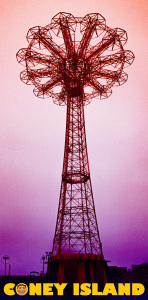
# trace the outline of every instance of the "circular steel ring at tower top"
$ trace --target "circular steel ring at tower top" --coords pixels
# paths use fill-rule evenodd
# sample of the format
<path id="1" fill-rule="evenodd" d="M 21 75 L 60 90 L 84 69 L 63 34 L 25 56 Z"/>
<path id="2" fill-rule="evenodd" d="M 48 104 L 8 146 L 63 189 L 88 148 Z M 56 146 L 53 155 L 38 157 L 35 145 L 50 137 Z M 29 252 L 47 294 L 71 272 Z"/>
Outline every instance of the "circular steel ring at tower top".
<path id="1" fill-rule="evenodd" d="M 122 70 L 133 63 L 134 55 L 131 51 L 123 49 L 123 47 L 127 40 L 127 33 L 122 29 L 118 28 L 112 29 L 107 26 L 105 20 L 100 14 L 96 13 L 87 15 L 83 18 L 76 18 L 71 14 L 62 12 L 53 17 L 50 24 L 44 27 L 37 26 L 32 28 L 28 31 L 27 38 L 29 44 L 27 48 L 20 49 L 17 54 L 17 61 L 27 67 L 22 71 L 20 76 L 22 81 L 27 84 L 34 84 L 34 94 L 41 98 L 52 97 L 54 102 L 59 105 L 65 105 L 69 96 L 74 99 L 75 97 L 83 95 L 83 105 L 90 103 L 92 98 L 96 98 L 103 99 L 107 98 L 111 95 L 113 86 L 118 86 L 124 84 L 127 80 L 127 74 Z"/>

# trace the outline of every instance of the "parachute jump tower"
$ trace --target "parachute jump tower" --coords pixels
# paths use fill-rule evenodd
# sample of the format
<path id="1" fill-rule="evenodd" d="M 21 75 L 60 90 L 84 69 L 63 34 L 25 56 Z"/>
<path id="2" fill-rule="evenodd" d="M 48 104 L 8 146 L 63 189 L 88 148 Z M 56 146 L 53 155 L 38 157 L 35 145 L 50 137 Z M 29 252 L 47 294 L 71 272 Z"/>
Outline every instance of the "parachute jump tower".
<path id="1" fill-rule="evenodd" d="M 25 83 L 34 85 L 34 93 L 37 97 L 44 98 L 48 97 L 53 99 L 53 102 L 58 105 L 67 105 L 67 111 L 65 145 L 62 178 L 58 212 L 51 259 L 48 269 L 48 276 L 50 281 L 55 282 L 98 282 L 104 286 L 106 279 L 106 262 L 104 259 L 95 210 L 88 159 L 85 129 L 84 110 L 84 106 L 90 103 L 93 98 L 97 98 L 101 100 L 109 97 L 112 92 L 112 87 L 124 84 L 127 80 L 127 74 L 122 70 L 133 62 L 134 56 L 132 52 L 123 48 L 127 40 L 127 35 L 125 31 L 119 28 L 112 29 L 107 26 L 104 17 L 97 13 L 88 14 L 83 18 L 75 17 L 71 14 L 61 12 L 52 18 L 51 23 L 44 27 L 37 26 L 32 28 L 28 31 L 27 38 L 29 44 L 27 48 L 20 49 L 17 54 L 17 60 L 26 67 L 20 76 L 21 80 Z"/>

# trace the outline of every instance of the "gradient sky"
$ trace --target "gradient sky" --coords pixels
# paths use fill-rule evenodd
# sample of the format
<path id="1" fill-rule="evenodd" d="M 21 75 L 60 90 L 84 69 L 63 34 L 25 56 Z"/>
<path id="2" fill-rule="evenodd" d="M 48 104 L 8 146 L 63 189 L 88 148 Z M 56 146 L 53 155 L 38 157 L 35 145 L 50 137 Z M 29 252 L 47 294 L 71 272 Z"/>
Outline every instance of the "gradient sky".
<path id="1" fill-rule="evenodd" d="M 148 192 L 148 103 L 147 99 L 148 87 L 147 81 L 148 63 L 148 42 L 147 38 L 148 22 L 148 0 L 74 0 L 0 0 L 1 53 L 0 58 L 1 71 L 0 76 L 0 109 L 1 113 L 0 144 L 1 171 L 0 182 L 0 257 L 6 254 L 11 257 L 12 274 L 27 274 L 31 271 L 41 271 L 40 257 L 47 251 L 51 252 L 58 206 L 63 158 L 65 133 L 66 107 L 59 107 L 54 104 L 51 99 L 42 100 L 35 97 L 33 93 L 33 86 L 27 86 L 20 81 L 19 76 L 23 68 L 16 60 L 16 52 L 21 48 L 28 46 L 26 36 L 28 29 L 37 25 L 45 26 L 51 22 L 51 18 L 60 11 L 66 11 L 77 17 L 82 17 L 89 13 L 98 12 L 106 18 L 107 25 L 112 28 L 119 27 L 125 29 L 128 34 L 128 41 L 124 48 L 133 51 L 136 58 L 133 64 L 126 70 L 129 77 L 128 81 L 123 86 L 113 88 L 112 96 L 105 101 L 94 100 L 85 109 L 87 142 L 91 176 L 97 217 L 105 258 L 111 261 L 111 265 L 125 266 L 129 267 L 133 264 L 140 264 L 148 261 L 148 243 L 147 239 L 148 227 L 148 208 L 147 204 Z M 0 274 L 4 274 L 4 265 L 0 262 Z"/>

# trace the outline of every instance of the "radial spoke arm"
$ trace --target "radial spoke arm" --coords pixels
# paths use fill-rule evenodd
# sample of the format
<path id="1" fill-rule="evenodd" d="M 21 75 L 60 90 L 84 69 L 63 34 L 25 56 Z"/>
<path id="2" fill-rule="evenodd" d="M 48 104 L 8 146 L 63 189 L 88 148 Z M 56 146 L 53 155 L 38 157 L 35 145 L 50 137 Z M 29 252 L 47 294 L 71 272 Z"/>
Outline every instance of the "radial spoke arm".
<path id="1" fill-rule="evenodd" d="M 92 79 L 87 78 L 87 82 L 98 91 L 100 91 L 98 92 L 102 94 L 104 91 L 104 86 L 100 84 L 97 80 L 90 78 Z"/>
<path id="2" fill-rule="evenodd" d="M 46 66 L 52 63 L 53 65 L 52 59 L 48 56 L 44 55 L 46 54 L 41 54 L 33 50 L 28 49 L 30 50 L 26 51 L 26 56 L 29 62 L 31 61 L 33 63 L 35 62 L 41 64 L 46 65 Z"/>
<path id="3" fill-rule="evenodd" d="M 45 37 L 40 33 L 39 32 L 35 34 L 35 37 L 40 40 L 38 41 L 43 44 L 46 49 L 51 51 L 51 52 L 55 54 L 63 61 L 65 61 L 65 60 L 61 53 L 59 52 L 61 52 L 58 46 L 50 39 L 50 42 L 49 40 L 49 36 L 48 39 L 45 35 Z"/>
<path id="4" fill-rule="evenodd" d="M 27 61 L 27 67 L 30 71 L 31 70 L 30 67 L 36 66 L 38 64 L 43 65 L 47 67 L 48 66 L 49 71 L 53 73 L 53 70 L 56 70 L 57 73 L 58 67 L 58 61 L 56 62 L 53 58 L 53 57 L 51 58 L 42 54 L 40 54 L 36 52 L 35 54 L 31 52 L 32 53 L 28 54 Z M 34 72 L 38 70 L 36 69 L 34 69 L 33 71 L 32 69 L 32 73 L 34 70 Z M 44 70 L 42 69 L 37 69 L 39 70 Z"/>
<path id="5" fill-rule="evenodd" d="M 121 53 L 120 56 L 117 57 L 116 53 L 115 55 L 104 58 L 106 59 L 100 60 L 99 64 L 102 66 L 112 65 L 116 64 L 120 64 L 123 60 L 123 56 Z"/>
<path id="6" fill-rule="evenodd" d="M 39 78 L 48 77 L 48 76 L 53 74 L 53 75 L 57 73 L 52 71 L 54 70 L 53 69 L 49 70 L 50 69 L 41 69 L 35 70 L 29 69 L 27 73 L 28 73 L 28 76 L 34 79 L 35 78 Z"/>
<path id="7" fill-rule="evenodd" d="M 54 81 L 50 81 L 52 80 L 47 81 L 46 83 L 42 85 L 42 90 L 44 93 L 49 89 L 56 85 L 57 83 L 61 81 L 62 77 L 59 78 Z"/>
<path id="8" fill-rule="evenodd" d="M 109 46 L 115 43 L 115 34 L 113 35 L 108 39 L 107 38 L 99 43 L 97 46 L 98 47 L 94 47 L 95 49 L 86 59 L 87 62 L 95 56 L 99 54 L 99 55 L 105 51 L 107 49 L 108 49 Z"/>
<path id="9" fill-rule="evenodd" d="M 82 39 L 80 43 L 80 45 L 78 49 L 78 54 L 79 58 L 81 58 L 84 52 L 88 47 L 93 34 L 96 26 L 96 20 L 95 23 L 90 26 L 90 22 L 87 26 L 83 35 Z"/>
<path id="10" fill-rule="evenodd" d="M 37 51 L 33 50 L 29 47 L 30 48 L 23 48 L 18 51 L 16 57 L 17 55 L 17 58 L 18 62 L 25 66 L 29 67 L 30 63 L 34 66 L 34 65 L 41 64 L 46 66 L 53 65 L 57 66 L 59 65 L 59 61 L 57 59 L 55 60 L 53 56 L 50 56 L 36 52 Z"/>
<path id="11" fill-rule="evenodd" d="M 67 21 L 63 24 L 61 21 L 60 24 L 61 30 L 63 35 L 65 46 L 67 51 L 68 57 L 72 58 L 74 53 L 74 48 L 72 39 L 68 23 L 68 21 Z"/>
<path id="12" fill-rule="evenodd" d="M 112 55 L 103 56 L 98 58 L 96 57 L 93 62 L 93 67 L 97 67 L 98 65 L 102 67 L 106 66 L 111 65 L 114 67 L 116 67 L 122 63 L 125 63 L 127 65 L 133 64 L 132 63 L 134 59 L 134 55 L 131 51 L 127 50 L 125 51 L 121 51 L 116 53 Z"/>
<path id="13" fill-rule="evenodd" d="M 91 71 L 92 74 L 100 78 L 104 78 L 109 79 L 107 78 L 117 79 L 119 76 L 119 72 L 117 71 L 103 70 L 104 69 L 99 70 L 95 69 Z"/>

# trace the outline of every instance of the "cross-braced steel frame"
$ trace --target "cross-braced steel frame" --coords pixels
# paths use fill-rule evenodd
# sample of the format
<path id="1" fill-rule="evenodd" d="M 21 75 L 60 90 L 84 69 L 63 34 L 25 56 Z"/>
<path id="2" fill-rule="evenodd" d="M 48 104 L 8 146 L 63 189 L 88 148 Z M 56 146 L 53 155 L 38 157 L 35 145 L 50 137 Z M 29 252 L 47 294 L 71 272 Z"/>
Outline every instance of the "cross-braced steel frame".
<path id="1" fill-rule="evenodd" d="M 44 27 L 36 27 L 32 28 L 28 31 L 27 38 L 29 46 L 18 51 L 17 56 L 18 62 L 24 64 L 26 68 L 21 74 L 21 80 L 27 84 L 33 84 L 35 96 L 43 98 L 52 97 L 54 102 L 59 105 L 67 104 L 67 114 L 66 129 L 65 146 L 62 179 L 57 220 L 53 246 L 53 255 L 67 253 L 90 253 L 102 255 L 102 247 L 99 234 L 91 184 L 86 141 L 84 114 L 84 105 L 90 103 L 91 99 L 96 97 L 100 99 L 105 99 L 111 95 L 113 86 L 119 86 L 125 83 L 127 79 L 127 74 L 122 70 L 133 62 L 134 56 L 132 52 L 123 48 L 127 40 L 127 35 L 125 31 L 119 28 L 112 29 L 107 26 L 104 18 L 99 14 L 89 14 L 82 18 L 75 18 L 72 14 L 60 13 L 52 18 L 51 24 Z"/>
<path id="2" fill-rule="evenodd" d="M 92 253 L 97 254 L 102 253 L 101 245 L 97 223 L 90 177 L 87 150 L 85 128 L 83 98 L 83 92 L 81 96 L 72 97 L 68 94 L 67 105 L 67 115 L 66 130 L 65 147 L 63 167 L 61 188 L 59 206 L 53 248 L 53 254 L 66 253 Z"/>

